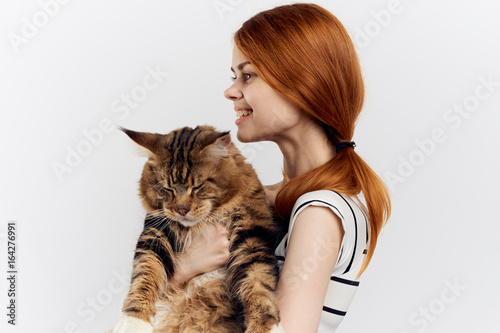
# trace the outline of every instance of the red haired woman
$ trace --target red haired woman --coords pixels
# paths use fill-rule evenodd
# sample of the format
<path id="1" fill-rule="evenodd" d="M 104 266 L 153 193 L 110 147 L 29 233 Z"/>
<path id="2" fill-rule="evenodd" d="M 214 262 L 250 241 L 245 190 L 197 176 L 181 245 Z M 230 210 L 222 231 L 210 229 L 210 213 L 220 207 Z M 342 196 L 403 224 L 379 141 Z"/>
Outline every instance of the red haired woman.
<path id="1" fill-rule="evenodd" d="M 390 202 L 386 188 L 381 180 L 354 150 L 355 144 L 351 142 L 357 118 L 362 108 L 364 96 L 364 87 L 358 59 L 352 42 L 345 29 L 335 16 L 321 7 L 313 4 L 294 4 L 279 7 L 259 13 L 243 24 L 234 37 L 235 44 L 231 68 L 234 74 L 234 82 L 225 92 L 225 97 L 232 101 L 237 116 L 238 138 L 241 142 L 272 141 L 278 145 L 283 155 L 283 181 L 265 188 L 268 196 L 274 204 L 277 215 L 289 222 L 288 233 L 275 251 L 282 265 L 277 291 L 282 325 L 286 332 L 333 332 L 343 319 L 359 284 L 359 277 L 367 266 L 374 252 L 380 230 L 390 214 Z M 223 264 L 227 258 L 226 231 L 217 230 L 210 244 L 195 243 L 175 279 L 183 280 L 200 272 L 209 271 Z M 361 192 L 366 202 L 367 210 L 356 196 Z"/>

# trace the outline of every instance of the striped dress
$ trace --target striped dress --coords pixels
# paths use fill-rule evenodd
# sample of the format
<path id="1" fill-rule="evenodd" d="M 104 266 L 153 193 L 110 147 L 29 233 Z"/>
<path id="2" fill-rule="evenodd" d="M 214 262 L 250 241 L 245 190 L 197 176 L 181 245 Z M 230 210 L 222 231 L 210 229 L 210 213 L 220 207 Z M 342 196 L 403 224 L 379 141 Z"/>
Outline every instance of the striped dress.
<path id="1" fill-rule="evenodd" d="M 296 217 L 300 211 L 311 205 L 316 206 L 328 207 L 341 219 L 344 231 L 344 235 L 336 264 L 332 272 L 325 299 L 318 332 L 334 332 L 342 321 L 355 294 L 359 283 L 357 276 L 365 259 L 369 240 L 369 224 L 366 209 L 356 196 L 350 196 L 327 190 L 308 192 L 301 196 L 295 204 L 291 213 L 288 232 L 277 247 L 276 252 L 281 270 L 286 259 L 287 247 Z M 310 221 L 312 226 L 314 221 Z"/>

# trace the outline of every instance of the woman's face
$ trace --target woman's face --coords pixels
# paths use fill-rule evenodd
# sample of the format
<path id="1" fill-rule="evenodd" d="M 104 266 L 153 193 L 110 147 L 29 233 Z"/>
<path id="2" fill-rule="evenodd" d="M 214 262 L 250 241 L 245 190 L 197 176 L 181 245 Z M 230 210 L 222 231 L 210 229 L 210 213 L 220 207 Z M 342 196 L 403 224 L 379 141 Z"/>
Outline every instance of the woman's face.
<path id="1" fill-rule="evenodd" d="M 234 102 L 235 113 L 237 118 L 235 122 L 238 128 L 237 137 L 240 142 L 251 142 L 267 140 L 276 142 L 288 135 L 293 135 L 293 128 L 297 126 L 305 115 L 296 105 L 283 95 L 273 89 L 258 76 L 256 71 L 252 64 L 242 54 L 237 47 L 234 46 L 231 71 L 232 69 L 234 82 L 224 93 L 225 97 Z"/>

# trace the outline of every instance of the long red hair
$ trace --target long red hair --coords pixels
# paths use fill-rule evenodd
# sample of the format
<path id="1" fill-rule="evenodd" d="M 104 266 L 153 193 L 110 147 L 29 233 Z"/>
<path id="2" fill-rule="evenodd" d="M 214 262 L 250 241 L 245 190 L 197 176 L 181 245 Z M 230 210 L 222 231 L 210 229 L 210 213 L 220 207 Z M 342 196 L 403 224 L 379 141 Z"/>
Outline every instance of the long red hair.
<path id="1" fill-rule="evenodd" d="M 352 140 L 356 120 L 362 108 L 364 99 L 364 85 L 359 62 L 353 43 L 344 27 L 334 15 L 318 5 L 300 3 L 277 7 L 273 9 L 261 12 L 245 22 L 235 35 L 235 44 L 243 55 L 249 60 L 266 83 L 287 97 L 321 124 L 333 146 L 339 142 Z M 368 254 L 362 270 L 366 269 L 376 247 L 378 235 L 389 216 L 391 207 L 388 191 L 384 183 L 352 148 L 343 148 L 330 161 L 289 181 L 278 193 L 275 202 L 275 211 L 282 219 L 288 219 L 294 204 L 301 195 L 310 191 L 327 189 L 350 195 L 356 195 L 362 192 L 368 208 L 371 231 Z"/>

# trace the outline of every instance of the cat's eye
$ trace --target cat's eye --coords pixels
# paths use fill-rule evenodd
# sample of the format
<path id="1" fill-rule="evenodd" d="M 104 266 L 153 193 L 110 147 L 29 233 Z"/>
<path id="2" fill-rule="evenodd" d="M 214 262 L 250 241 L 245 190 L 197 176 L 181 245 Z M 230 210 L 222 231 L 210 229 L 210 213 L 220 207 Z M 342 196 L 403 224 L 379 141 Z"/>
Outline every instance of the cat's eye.
<path id="1" fill-rule="evenodd" d="M 164 187 L 161 187 L 160 189 L 160 193 L 166 195 L 172 195 L 173 197 L 174 193 L 173 189 L 168 188 Z"/>
<path id="2" fill-rule="evenodd" d="M 204 184 L 204 182 L 202 182 L 202 183 L 192 188 L 192 192 L 193 192 L 200 189 Z"/>

